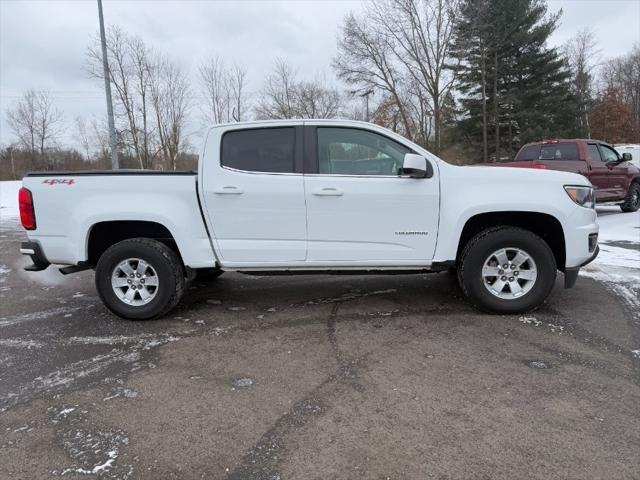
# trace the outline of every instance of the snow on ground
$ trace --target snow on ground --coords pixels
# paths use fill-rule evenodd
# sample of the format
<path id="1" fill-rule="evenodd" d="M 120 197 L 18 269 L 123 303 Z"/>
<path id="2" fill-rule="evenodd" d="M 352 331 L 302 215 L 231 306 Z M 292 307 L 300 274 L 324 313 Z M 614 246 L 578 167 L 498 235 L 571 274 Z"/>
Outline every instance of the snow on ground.
<path id="1" fill-rule="evenodd" d="M 15 218 L 19 216 L 18 203 L 18 191 L 22 185 L 22 181 L 0 181 L 0 219 L 9 218 Z"/>
<path id="2" fill-rule="evenodd" d="M 600 252 L 597 258 L 590 264 L 581 270 L 581 275 L 593 278 L 604 283 L 610 290 L 619 295 L 629 308 L 635 318 L 640 320 L 640 211 L 633 213 L 622 213 L 618 206 L 598 206 L 597 209 L 600 228 L 599 240 Z"/>

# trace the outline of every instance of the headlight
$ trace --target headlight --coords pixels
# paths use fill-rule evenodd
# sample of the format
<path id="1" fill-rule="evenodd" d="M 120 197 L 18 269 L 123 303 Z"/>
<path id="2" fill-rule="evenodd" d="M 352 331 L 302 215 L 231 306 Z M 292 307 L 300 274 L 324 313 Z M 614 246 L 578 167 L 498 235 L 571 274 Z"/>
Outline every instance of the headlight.
<path id="1" fill-rule="evenodd" d="M 595 208 L 595 196 L 593 187 L 583 186 L 572 186 L 568 185 L 563 187 L 571 199 L 577 204 L 583 207 L 588 208 Z"/>

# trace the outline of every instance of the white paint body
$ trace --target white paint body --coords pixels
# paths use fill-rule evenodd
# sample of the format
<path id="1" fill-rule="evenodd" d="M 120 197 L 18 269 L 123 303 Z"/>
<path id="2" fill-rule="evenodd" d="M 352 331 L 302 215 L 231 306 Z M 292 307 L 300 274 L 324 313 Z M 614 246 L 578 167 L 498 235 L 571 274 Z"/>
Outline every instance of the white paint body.
<path id="1" fill-rule="evenodd" d="M 226 270 L 262 270 L 428 269 L 434 263 L 455 260 L 462 229 L 473 215 L 490 212 L 536 212 L 551 215 L 559 221 L 564 231 L 566 251 L 566 267 L 579 266 L 593 256 L 588 250 L 588 234 L 599 232 L 595 211 L 575 205 L 564 190 L 563 185 L 591 185 L 584 176 L 566 172 L 513 168 L 457 167 L 448 164 L 417 145 L 388 130 L 369 123 L 331 120 L 259 122 L 216 126 L 210 130 L 204 143 L 197 175 L 71 175 L 74 184 L 43 184 L 44 179 L 57 179 L 55 173 L 46 177 L 26 177 L 23 182 L 33 195 L 38 229 L 28 232 L 29 240 L 38 241 L 50 263 L 73 265 L 87 260 L 87 243 L 91 229 L 96 223 L 115 220 L 136 220 L 156 222 L 166 227 L 174 237 L 185 265 L 194 268 L 219 266 Z M 224 168 L 220 164 L 220 141 L 226 130 L 299 125 L 303 124 L 360 128 L 383 134 L 424 156 L 434 169 L 431 178 L 404 178 L 388 176 L 253 173 Z"/>

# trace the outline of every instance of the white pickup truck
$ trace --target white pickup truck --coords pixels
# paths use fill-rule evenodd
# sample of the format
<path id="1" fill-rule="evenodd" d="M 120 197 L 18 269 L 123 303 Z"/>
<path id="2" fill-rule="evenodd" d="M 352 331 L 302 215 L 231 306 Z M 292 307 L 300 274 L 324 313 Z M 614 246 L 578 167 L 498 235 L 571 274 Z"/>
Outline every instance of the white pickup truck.
<path id="1" fill-rule="evenodd" d="M 148 319 L 163 315 L 179 302 L 186 282 L 201 269 L 215 276 L 226 271 L 264 274 L 342 272 L 383 273 L 456 271 L 462 289 L 470 301 L 485 311 L 505 313 L 525 312 L 541 304 L 554 287 L 557 270 L 564 272 L 565 287 L 572 287 L 580 268 L 597 256 L 597 228 L 593 188 L 586 178 L 576 174 L 546 170 L 452 166 L 417 145 L 388 130 L 369 123 L 326 120 L 290 120 L 219 125 L 209 130 L 201 153 L 198 172 L 119 171 L 31 173 L 24 178 L 19 197 L 21 219 L 30 239 L 22 244 L 21 253 L 31 256 L 33 263 L 26 270 L 42 270 L 52 264 L 68 265 L 60 270 L 66 274 L 92 267 L 99 296 L 112 312 L 127 319 Z"/>

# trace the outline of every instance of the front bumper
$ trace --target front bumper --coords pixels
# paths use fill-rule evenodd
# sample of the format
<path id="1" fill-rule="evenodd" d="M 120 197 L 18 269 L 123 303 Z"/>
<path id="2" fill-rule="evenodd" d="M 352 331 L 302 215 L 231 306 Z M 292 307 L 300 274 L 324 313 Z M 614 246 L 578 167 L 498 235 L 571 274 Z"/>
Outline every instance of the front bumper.
<path id="1" fill-rule="evenodd" d="M 41 247 L 38 242 L 22 242 L 20 250 L 21 254 L 30 256 L 33 263 L 23 268 L 28 271 L 41 271 L 47 268 L 50 264 L 43 252 Z"/>
<path id="2" fill-rule="evenodd" d="M 590 258 L 580 265 L 575 267 L 565 268 L 564 276 L 565 278 L 565 289 L 572 288 L 575 284 L 577 280 L 580 268 L 592 262 L 597 256 L 599 252 L 599 246 L 596 245 L 595 249 L 592 256 Z"/>

